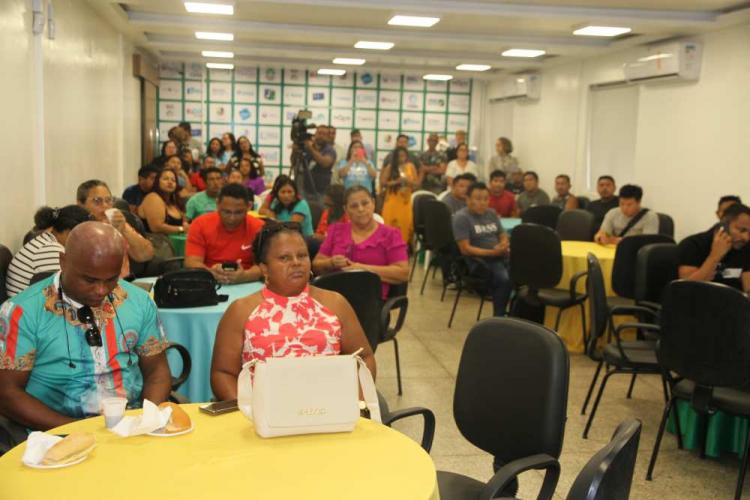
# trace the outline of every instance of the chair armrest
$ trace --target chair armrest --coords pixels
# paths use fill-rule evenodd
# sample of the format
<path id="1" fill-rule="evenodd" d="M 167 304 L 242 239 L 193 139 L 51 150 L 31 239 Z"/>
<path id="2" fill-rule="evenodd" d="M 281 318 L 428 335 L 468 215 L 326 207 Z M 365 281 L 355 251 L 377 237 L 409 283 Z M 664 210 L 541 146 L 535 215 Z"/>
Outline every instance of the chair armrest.
<path id="1" fill-rule="evenodd" d="M 179 404 L 188 404 L 192 402 L 185 396 L 177 392 L 173 391 L 171 391 L 169 397 L 168 396 L 168 401 L 173 402 Z"/>
<path id="2" fill-rule="evenodd" d="M 652 332 L 656 336 L 658 341 L 660 330 L 660 326 L 655 324 L 641 323 L 635 322 L 637 323 L 624 323 L 617 326 L 613 331 L 618 349 L 623 359 L 629 360 L 622 347 L 621 342 L 620 331 L 628 329 L 637 329 Z"/>
<path id="3" fill-rule="evenodd" d="M 422 415 L 424 419 L 424 427 L 421 445 L 426 452 L 430 453 L 435 431 L 435 416 L 433 412 L 427 408 L 419 407 L 413 407 L 392 411 L 390 411 L 384 418 L 382 423 L 390 427 L 392 423 L 407 417 Z"/>
<path id="4" fill-rule="evenodd" d="M 588 275 L 588 271 L 582 271 L 574 274 L 571 278 L 569 285 L 570 296 L 571 300 L 575 301 L 577 294 L 577 285 L 579 280 L 584 277 Z M 584 297 L 587 297 L 587 295 L 584 291 Z"/>
<path id="5" fill-rule="evenodd" d="M 496 495 L 504 490 L 517 476 L 523 472 L 534 469 L 545 469 L 546 471 L 543 483 L 539 494 L 537 498 L 541 500 L 547 500 L 552 498 L 559 478 L 560 470 L 560 465 L 557 459 L 545 454 L 539 454 L 516 460 L 502 466 L 486 484 L 479 496 L 479 500 L 490 500 L 496 497 Z"/>
<path id="6" fill-rule="evenodd" d="M 192 367 L 192 361 L 190 353 L 187 348 L 180 344 L 173 342 L 169 342 L 166 350 L 173 349 L 177 351 L 180 356 L 182 363 L 182 371 L 179 376 L 172 379 L 171 386 L 173 391 L 177 390 L 187 379 L 189 377 Z"/>
<path id="7" fill-rule="evenodd" d="M 385 302 L 381 310 L 380 318 L 382 342 L 391 340 L 400 331 L 403 326 L 408 308 L 408 297 L 404 296 L 400 296 L 396 297 L 392 297 Z M 391 312 L 398 309 L 398 314 L 396 322 L 393 328 L 390 328 Z"/>

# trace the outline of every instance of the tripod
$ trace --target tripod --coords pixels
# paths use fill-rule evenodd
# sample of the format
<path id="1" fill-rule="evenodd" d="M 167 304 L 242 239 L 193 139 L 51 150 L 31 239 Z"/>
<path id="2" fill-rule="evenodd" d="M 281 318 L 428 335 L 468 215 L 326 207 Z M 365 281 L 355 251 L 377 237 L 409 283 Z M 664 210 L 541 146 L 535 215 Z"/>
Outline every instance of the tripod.
<path id="1" fill-rule="evenodd" d="M 309 164 L 309 160 L 304 153 L 304 145 L 298 145 L 298 149 L 293 150 L 291 157 L 291 166 L 289 172 L 289 176 L 294 180 L 298 195 L 301 199 L 308 199 L 308 193 L 313 197 L 317 197 L 317 192 L 314 180 L 310 171 Z"/>

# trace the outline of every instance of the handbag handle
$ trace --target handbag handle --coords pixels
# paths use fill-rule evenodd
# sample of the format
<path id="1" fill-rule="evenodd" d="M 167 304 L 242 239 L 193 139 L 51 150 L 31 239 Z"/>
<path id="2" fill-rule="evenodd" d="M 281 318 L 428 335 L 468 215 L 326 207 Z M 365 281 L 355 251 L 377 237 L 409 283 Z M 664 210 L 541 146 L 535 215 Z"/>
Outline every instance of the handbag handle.
<path id="1" fill-rule="evenodd" d="M 358 378 L 360 387 L 367 407 L 370 413 L 370 419 L 382 424 L 381 414 L 374 381 L 370 371 L 360 356 L 354 354 L 358 367 Z M 253 384 L 252 379 L 251 370 L 259 361 L 255 359 L 243 364 L 242 369 L 238 377 L 238 389 L 237 400 L 239 410 L 248 418 L 253 420 L 252 405 Z"/>

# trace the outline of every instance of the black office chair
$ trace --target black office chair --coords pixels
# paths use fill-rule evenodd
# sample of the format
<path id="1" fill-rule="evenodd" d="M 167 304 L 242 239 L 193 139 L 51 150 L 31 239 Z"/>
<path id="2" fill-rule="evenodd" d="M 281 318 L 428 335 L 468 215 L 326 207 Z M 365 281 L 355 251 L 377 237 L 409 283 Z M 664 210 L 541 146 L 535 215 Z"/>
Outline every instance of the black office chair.
<path id="1" fill-rule="evenodd" d="M 30 286 L 36 283 L 45 279 L 54 274 L 55 274 L 56 271 L 43 271 L 37 273 L 33 275 L 29 282 L 29 286 Z"/>
<path id="2" fill-rule="evenodd" d="M 612 316 L 637 314 L 650 315 L 653 319 L 657 315 L 652 309 L 636 306 L 621 306 L 612 308 L 607 304 L 604 280 L 599 260 L 590 252 L 587 257 L 587 289 L 589 302 L 591 333 L 586 346 L 586 354 L 594 361 L 598 363 L 580 414 L 584 414 L 603 365 L 607 364 L 607 371 L 602 381 L 584 430 L 583 439 L 587 437 L 609 377 L 615 374 L 631 374 L 632 378 L 627 397 L 631 397 L 635 374 L 660 374 L 661 370 L 657 362 L 654 343 L 649 341 L 640 341 L 622 342 L 620 334 L 625 329 L 638 329 L 653 332 L 659 332 L 658 325 L 650 323 L 623 323 L 612 329 Z M 614 334 L 615 340 L 607 344 L 601 352 L 597 349 L 599 342 L 609 330 Z M 663 380 L 665 401 L 668 397 L 666 384 Z"/>
<path id="3" fill-rule="evenodd" d="M 559 216 L 556 229 L 562 241 L 592 241 L 595 230 L 595 217 L 592 213 L 582 209 L 563 211 Z"/>
<path id="4" fill-rule="evenodd" d="M 170 375 L 171 383 L 171 389 L 169 397 L 169 400 L 176 403 L 189 403 L 190 401 L 183 395 L 177 392 L 179 388 L 188 378 L 192 369 L 192 361 L 191 356 L 187 348 L 180 344 L 173 342 L 169 342 L 166 352 L 173 350 L 178 353 L 181 359 L 181 373 L 176 377 L 172 374 Z"/>
<path id="5" fill-rule="evenodd" d="M 522 223 L 530 223 L 544 225 L 554 230 L 557 226 L 558 219 L 562 211 L 560 208 L 554 205 L 540 205 L 538 206 L 531 207 L 523 212 L 521 216 Z"/>
<path id="6" fill-rule="evenodd" d="M 552 306 L 558 308 L 554 331 L 558 331 L 562 310 L 576 306 L 581 308 L 582 334 L 585 343 L 587 333 L 584 304 L 586 300 L 586 294 L 577 292 L 578 281 L 585 276 L 586 272 L 576 273 L 571 279 L 568 290 L 555 289 L 562 276 L 562 251 L 560 238 L 554 230 L 539 224 L 521 224 L 515 228 L 511 234 L 510 277 L 515 286 L 520 286 L 516 299 L 524 300 L 531 305 Z"/>
<path id="7" fill-rule="evenodd" d="M 460 297 L 465 292 L 473 293 L 479 296 L 480 302 L 476 320 L 479 321 L 484 303 L 489 299 L 491 294 L 490 285 L 491 273 L 489 267 L 482 259 L 467 256 L 457 255 L 451 260 L 451 267 L 456 289 L 456 293 L 450 317 L 449 316 L 448 328 L 452 328 L 452 324 Z M 443 296 L 446 288 L 444 284 Z"/>
<path id="8" fill-rule="evenodd" d="M 410 283 L 414 274 L 418 261 L 419 253 L 425 251 L 425 219 L 423 207 L 424 202 L 431 200 L 436 200 L 436 195 L 428 191 L 420 191 L 413 194 L 412 201 L 412 207 L 414 232 L 417 249 L 414 253 L 412 266 L 410 272 L 409 279 Z"/>
<path id="9" fill-rule="evenodd" d="M 184 257 L 177 256 L 175 248 L 167 235 L 159 233 L 145 233 L 144 237 L 150 241 L 154 249 L 154 256 L 150 261 L 143 263 L 134 263 L 131 259 L 131 271 L 134 276 L 138 278 L 147 277 L 155 277 L 160 276 L 168 272 L 178 270 L 184 268 Z"/>
<path id="10" fill-rule="evenodd" d="M 12 260 L 13 256 L 8 247 L 0 244 L 0 305 L 8 299 L 6 283 L 7 277 L 7 270 Z"/>
<path id="11" fill-rule="evenodd" d="M 639 235 L 629 236 L 622 239 L 617 246 L 615 256 L 612 273 L 612 288 L 617 295 L 623 298 L 631 299 L 635 300 L 635 282 L 637 263 L 637 256 L 640 249 L 645 246 L 656 243 L 674 243 L 673 239 L 667 236 L 656 234 L 650 234 L 646 235 Z"/>
<path id="12" fill-rule="evenodd" d="M 678 279 L 679 255 L 679 247 L 673 243 L 655 243 L 641 247 L 637 254 L 636 261 L 634 297 L 637 303 L 659 310 L 662 295 L 666 286 L 672 281 Z"/>
<path id="13" fill-rule="evenodd" d="M 576 478 L 567 496 L 567 500 L 628 500 L 630 492 L 639 443 L 642 425 L 640 421 L 633 419 L 621 423 L 616 429 L 610 442 L 590 459 Z"/>
<path id="14" fill-rule="evenodd" d="M 439 267 L 443 274 L 443 291 L 441 297 L 442 302 L 448 284 L 454 281 L 450 271 L 453 260 L 458 256 L 458 251 L 453 234 L 450 210 L 446 204 L 437 200 L 428 200 L 423 203 L 424 227 L 424 248 L 431 251 L 432 255 L 423 279 L 419 295 L 423 295 L 430 269 L 434 269 L 432 276 Z"/>
<path id="15" fill-rule="evenodd" d="M 578 208 L 582 210 L 586 210 L 591 201 L 588 197 L 584 196 L 577 196 L 576 198 L 578 202 Z"/>
<path id="16" fill-rule="evenodd" d="M 345 297 L 352 307 L 356 314 L 374 353 L 379 344 L 393 340 L 396 362 L 398 394 L 402 395 L 402 387 L 400 361 L 398 346 L 396 335 L 403 326 L 408 308 L 408 299 L 406 295 L 406 285 L 391 286 L 388 299 L 384 302 L 381 297 L 381 279 L 370 271 L 336 271 L 318 277 L 311 283 L 318 287 L 338 292 Z M 398 312 L 397 319 L 395 325 L 391 327 L 391 314 L 394 310 Z"/>
<path id="17" fill-rule="evenodd" d="M 474 445 L 494 456 L 496 474 L 486 483 L 452 472 L 438 471 L 439 495 L 444 499 L 490 499 L 507 489 L 522 472 L 533 469 L 542 469 L 546 471 L 539 499 L 552 499 L 559 475 L 560 467 L 557 459 L 562 449 L 567 407 L 569 368 L 568 353 L 560 338 L 552 331 L 538 324 L 515 318 L 489 318 L 477 323 L 470 331 L 465 342 L 459 365 L 454 396 L 453 411 L 456 424 L 462 435 Z"/>
<path id="18" fill-rule="evenodd" d="M 674 221 L 672 217 L 667 214 L 657 213 L 659 221 L 659 234 L 674 238 Z"/>
<path id="19" fill-rule="evenodd" d="M 662 303 L 661 322 L 661 338 L 657 352 L 658 359 L 664 371 L 664 376 L 672 385 L 672 396 L 666 403 L 656 439 L 646 478 L 651 480 L 665 426 L 670 413 L 674 412 L 679 447 L 682 447 L 676 400 L 688 401 L 694 410 L 706 419 L 714 412 L 722 411 L 735 416 L 750 417 L 750 394 L 747 389 L 750 378 L 750 299 L 737 289 L 714 283 L 679 280 L 667 285 Z M 734 498 L 741 499 L 747 466 L 750 459 L 750 432 L 745 442 Z M 678 379 L 674 381 L 670 373 L 677 374 Z"/>

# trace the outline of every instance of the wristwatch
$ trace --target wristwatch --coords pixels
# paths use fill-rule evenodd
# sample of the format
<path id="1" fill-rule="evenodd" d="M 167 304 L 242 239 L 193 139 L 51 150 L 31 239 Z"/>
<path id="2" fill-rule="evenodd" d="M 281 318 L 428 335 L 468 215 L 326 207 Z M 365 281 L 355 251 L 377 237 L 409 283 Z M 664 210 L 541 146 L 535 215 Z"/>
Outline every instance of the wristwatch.
<path id="1" fill-rule="evenodd" d="M 179 226 L 179 230 L 182 234 L 183 233 L 185 232 L 184 227 L 185 226 Z"/>

